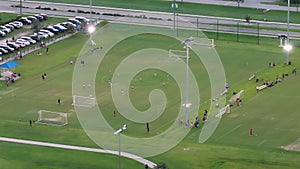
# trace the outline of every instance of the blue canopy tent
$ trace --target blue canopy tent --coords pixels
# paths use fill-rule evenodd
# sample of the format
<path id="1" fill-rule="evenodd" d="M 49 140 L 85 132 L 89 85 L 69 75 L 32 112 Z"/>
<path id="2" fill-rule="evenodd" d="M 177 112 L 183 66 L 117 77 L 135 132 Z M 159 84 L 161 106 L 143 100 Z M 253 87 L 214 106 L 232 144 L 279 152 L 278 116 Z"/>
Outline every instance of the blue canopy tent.
<path id="1" fill-rule="evenodd" d="M 5 63 L 1 65 L 0 64 L 0 68 L 9 69 L 14 68 L 14 67 L 19 65 L 21 63 L 17 62 L 10 61 Z"/>
<path id="2" fill-rule="evenodd" d="M 17 62 L 10 61 L 5 63 L 1 65 L 0 66 L 1 70 L 2 69 L 1 77 L 0 80 L 7 80 L 7 78 L 11 80 L 13 82 L 18 79 L 20 78 L 20 74 L 13 73 L 15 72 L 8 69 L 11 69 L 19 65 L 21 63 Z"/>

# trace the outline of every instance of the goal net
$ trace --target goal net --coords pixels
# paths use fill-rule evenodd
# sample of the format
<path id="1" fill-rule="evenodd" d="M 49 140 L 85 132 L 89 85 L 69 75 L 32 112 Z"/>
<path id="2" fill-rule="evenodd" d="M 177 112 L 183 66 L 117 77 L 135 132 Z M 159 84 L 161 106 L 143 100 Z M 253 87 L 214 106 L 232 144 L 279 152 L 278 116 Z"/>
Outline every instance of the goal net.
<path id="1" fill-rule="evenodd" d="M 214 48 L 216 46 L 214 42 L 214 39 L 201 38 L 197 38 L 197 42 L 193 42 L 192 45 L 198 46 L 209 47 Z"/>
<path id="2" fill-rule="evenodd" d="M 73 105 L 77 106 L 88 107 L 94 107 L 96 104 L 96 99 L 94 97 L 78 96 L 73 96 Z"/>
<path id="3" fill-rule="evenodd" d="M 170 49 L 169 52 L 169 57 L 174 58 L 177 60 L 179 60 L 183 58 L 186 58 L 187 52 L 186 51 L 178 50 L 174 50 Z"/>
<path id="4" fill-rule="evenodd" d="M 226 105 L 226 106 L 220 109 L 219 108 L 218 114 L 215 115 L 216 118 L 221 118 L 223 115 L 224 114 L 227 112 L 228 113 L 230 113 L 230 105 Z"/>
<path id="5" fill-rule="evenodd" d="M 58 112 L 54 112 L 45 110 L 39 110 L 38 113 L 38 121 L 37 119 L 36 123 L 49 125 L 56 126 L 63 126 L 67 124 L 68 124 L 68 120 L 67 113 Z"/>

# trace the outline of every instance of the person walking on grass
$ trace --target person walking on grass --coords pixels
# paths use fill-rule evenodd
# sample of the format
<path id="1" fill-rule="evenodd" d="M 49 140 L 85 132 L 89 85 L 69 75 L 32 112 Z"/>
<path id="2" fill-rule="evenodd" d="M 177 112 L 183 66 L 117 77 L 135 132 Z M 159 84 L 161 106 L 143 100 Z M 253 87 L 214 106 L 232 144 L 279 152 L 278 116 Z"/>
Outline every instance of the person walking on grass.
<path id="1" fill-rule="evenodd" d="M 150 129 L 149 122 L 146 123 L 147 133 L 151 132 L 150 131 Z"/>
<path id="2" fill-rule="evenodd" d="M 253 131 L 252 127 L 249 131 L 249 135 L 252 136 L 253 135 Z"/>
<path id="3" fill-rule="evenodd" d="M 29 124 L 31 128 L 32 126 L 32 120 L 29 120 Z"/>
<path id="4" fill-rule="evenodd" d="M 114 115 L 113 113 L 114 118 L 116 118 L 116 111 L 114 111 Z"/>
<path id="5" fill-rule="evenodd" d="M 49 50 L 48 46 L 46 49 L 46 54 L 48 54 Z"/>
<path id="6" fill-rule="evenodd" d="M 296 75 L 296 67 L 294 67 L 292 71 L 292 74 Z"/>
<path id="7" fill-rule="evenodd" d="M 58 98 L 57 102 L 60 106 L 61 102 L 61 100 L 62 99 Z"/>

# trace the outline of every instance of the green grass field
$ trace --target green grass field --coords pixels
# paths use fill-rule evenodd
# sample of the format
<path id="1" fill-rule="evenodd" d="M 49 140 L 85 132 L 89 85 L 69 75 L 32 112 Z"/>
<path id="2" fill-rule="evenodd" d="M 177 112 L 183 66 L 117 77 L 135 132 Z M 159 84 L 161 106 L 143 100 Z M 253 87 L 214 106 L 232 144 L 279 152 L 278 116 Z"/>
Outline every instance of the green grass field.
<path id="1" fill-rule="evenodd" d="M 292 66 L 283 66 L 285 53 L 282 49 L 277 47 L 277 42 L 258 45 L 252 43 L 217 40 L 216 49 L 223 63 L 227 80 L 231 86 L 231 91 L 245 90 L 241 107 L 233 107 L 230 114 L 225 114 L 216 131 L 210 139 L 203 144 L 198 143 L 200 129 L 193 128 L 182 142 L 170 150 L 160 155 L 148 158 L 157 163 L 166 163 L 171 169 L 184 168 L 194 169 L 205 168 L 218 168 L 222 169 L 243 168 L 264 168 L 287 169 L 300 167 L 299 159 L 300 152 L 283 150 L 280 146 L 287 146 L 299 139 L 299 128 L 297 106 L 300 94 L 298 88 L 300 81 L 299 76 L 291 75 Z M 0 129 L 1 136 L 91 147 L 98 147 L 86 134 L 79 123 L 72 105 L 72 78 L 74 66 L 68 63 L 77 59 L 83 45 L 88 42 L 88 37 L 84 34 L 80 33 L 70 38 L 50 46 L 48 55 L 45 54 L 45 49 L 41 49 L 43 56 L 38 56 L 34 53 L 27 55 L 20 61 L 21 65 L 16 67 L 15 71 L 22 74 L 22 78 L 8 88 L 2 81 L 0 93 L 1 118 Z M 167 88 L 160 85 L 165 81 L 164 72 L 152 68 L 138 73 L 130 83 L 136 87 L 130 91 L 130 99 L 137 109 L 142 111 L 150 107 L 147 99 L 150 91 L 157 88 L 164 91 L 168 100 L 167 108 L 164 114 L 152 123 L 150 135 L 146 133 L 145 124 L 134 123 L 122 117 L 112 118 L 115 107 L 112 102 L 108 80 L 109 72 L 114 70 L 123 59 L 129 54 L 145 47 L 158 48 L 167 50 L 171 48 L 182 49 L 182 45 L 170 37 L 152 34 L 141 34 L 122 41 L 112 48 L 101 63 L 96 76 L 96 93 L 99 106 L 103 112 L 103 116 L 114 129 L 118 129 L 125 123 L 129 126 L 124 134 L 133 137 L 141 138 L 154 136 L 157 132 L 161 132 L 170 126 L 169 122 L 177 119 L 173 112 L 177 112 L 180 102 L 178 87 L 172 77 L 167 82 Z M 0 168 L 103 168 L 117 168 L 117 156 L 59 149 L 0 142 Z M 201 94 L 201 99 L 207 103 L 200 104 L 199 115 L 201 118 L 203 110 L 209 106 L 210 92 L 208 77 L 203 65 L 199 59 L 191 59 L 190 67 L 195 74 Z M 66 127 L 54 127 L 35 124 L 30 128 L 28 121 L 37 119 L 37 111 L 41 109 L 68 113 L 69 123 Z M 280 84 L 256 93 L 254 81 L 247 80 L 254 71 L 260 79 L 272 81 L 283 73 L 290 73 Z M 143 168 L 142 164 L 123 158 L 123 168 Z M 290 59 L 296 67 L 300 64 L 298 46 L 290 53 Z M 143 29 L 144 27 L 132 25 L 122 25 L 128 29 Z M 277 66 L 273 69 L 268 67 L 269 61 L 276 62 Z M 105 49 L 105 42 L 110 40 L 100 37 L 93 37 L 101 39 L 101 44 Z M 253 128 L 255 135 L 251 137 L 248 134 L 249 128 Z M 114 31 L 114 37 L 122 36 L 122 32 Z M 41 80 L 41 74 L 47 72 L 47 79 Z M 57 104 L 58 97 L 62 99 L 62 105 Z M 153 77 L 153 73 L 158 73 L 157 79 Z M 235 35 L 227 35 L 234 40 Z M 143 80 L 139 80 L 141 76 Z M 117 138 L 113 141 L 117 142 Z"/>

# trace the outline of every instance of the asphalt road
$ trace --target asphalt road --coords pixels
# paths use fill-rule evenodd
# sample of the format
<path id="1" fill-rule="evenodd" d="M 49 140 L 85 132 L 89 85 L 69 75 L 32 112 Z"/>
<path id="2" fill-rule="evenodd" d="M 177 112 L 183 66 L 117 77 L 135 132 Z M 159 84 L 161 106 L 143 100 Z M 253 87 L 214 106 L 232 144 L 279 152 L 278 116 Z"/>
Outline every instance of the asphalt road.
<path id="1" fill-rule="evenodd" d="M 181 28 L 188 28 L 215 31 L 236 33 L 237 31 L 241 33 L 257 35 L 258 31 L 257 26 L 264 27 L 278 28 L 282 28 L 282 30 L 270 30 L 260 29 L 259 32 L 261 35 L 272 36 L 276 36 L 279 34 L 286 34 L 286 23 L 255 21 L 249 24 L 244 21 L 245 20 L 219 17 L 213 17 L 190 15 L 180 14 L 176 19 L 176 23 Z M 98 19 L 103 19 L 121 22 L 132 23 L 145 24 L 161 26 L 166 26 L 172 28 L 174 23 L 173 20 L 173 13 L 158 12 L 154 12 L 138 10 L 121 9 L 100 7 L 93 6 L 92 9 L 93 12 L 100 13 L 101 15 L 94 14 L 91 18 Z M 90 18 L 90 14 L 80 14 L 71 12 L 67 12 L 67 10 L 79 10 L 88 11 L 90 10 L 89 6 L 80 5 L 66 4 L 48 3 L 42 2 L 24 1 L 23 6 L 27 8 L 22 8 L 22 13 L 45 13 L 49 15 L 67 17 L 73 17 L 77 15 L 84 16 Z M 11 5 L 18 5 L 20 1 L 11 1 L 5 0 L 0 2 L 0 11 L 12 12 L 19 13 L 20 9 L 15 7 L 11 7 Z M 43 7 L 48 7 L 57 9 L 56 11 L 50 10 L 44 10 L 34 9 L 39 5 Z M 290 32 L 290 38 L 300 38 L 300 32 Z M 289 28 L 300 30 L 300 24 L 291 24 Z M 123 16 L 118 16 L 102 15 L 104 14 L 119 14 Z M 253 26 L 253 28 L 244 28 L 248 25 Z M 217 22 L 221 25 L 216 26 Z"/>

